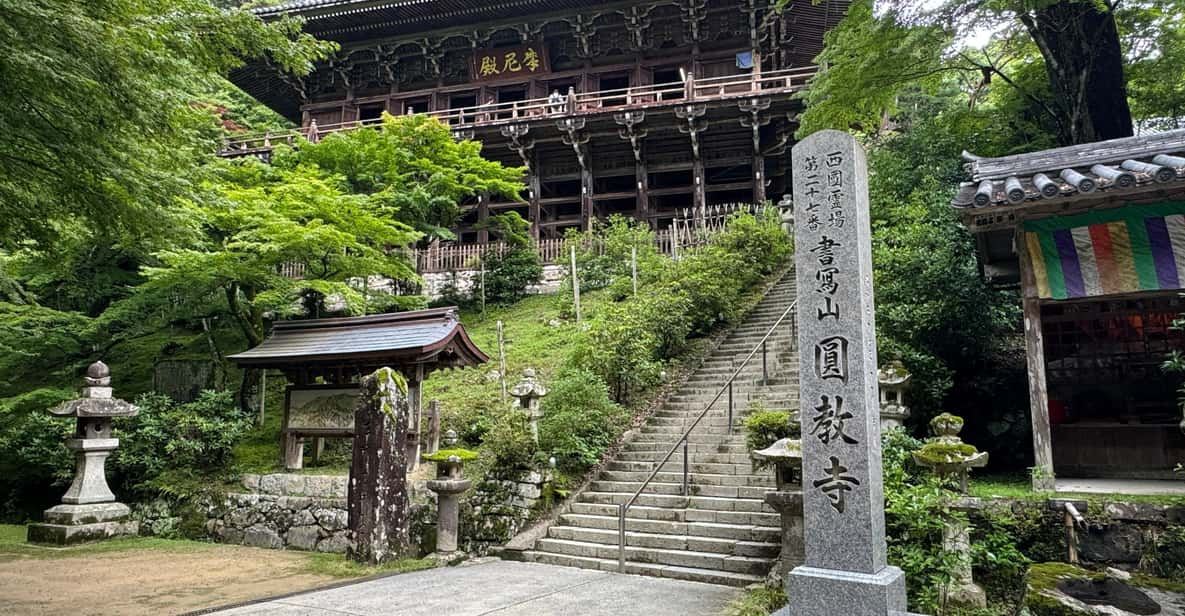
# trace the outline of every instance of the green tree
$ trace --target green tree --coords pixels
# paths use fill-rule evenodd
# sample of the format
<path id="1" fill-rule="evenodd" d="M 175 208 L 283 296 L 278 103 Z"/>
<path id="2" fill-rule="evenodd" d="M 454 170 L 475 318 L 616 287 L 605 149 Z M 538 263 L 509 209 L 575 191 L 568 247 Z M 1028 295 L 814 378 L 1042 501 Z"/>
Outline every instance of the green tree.
<path id="1" fill-rule="evenodd" d="M 217 9 L 208 0 L 8 0 L 0 4 L 0 131 L 0 248 L 11 249 L 30 240 L 50 245 L 74 227 L 103 229 L 108 236 L 138 241 L 148 237 L 167 235 L 176 223 L 174 199 L 195 194 L 189 178 L 192 167 L 216 148 L 219 133 L 208 109 L 194 104 L 200 91 L 248 58 L 267 58 L 285 71 L 304 73 L 336 47 L 301 32 L 300 22 L 286 19 L 265 23 L 245 11 Z"/>
<path id="2" fill-rule="evenodd" d="M 523 168 L 508 168 L 481 156 L 482 143 L 474 141 L 456 140 L 447 126 L 434 118 L 420 115 L 394 117 L 384 113 L 381 130 L 357 130 L 332 134 L 318 143 L 302 143 L 296 154 L 297 160 L 343 176 L 350 192 L 367 195 L 400 220 L 423 232 L 427 238 L 455 239 L 450 230 L 459 220 L 462 202 L 467 198 L 486 193 L 515 199 L 522 189 Z"/>
<path id="3" fill-rule="evenodd" d="M 1158 64 L 1160 56 L 1177 54 L 1179 0 L 1158 3 L 1103 0 L 991 0 L 899 1 L 874 8 L 873 0 L 857 0 L 840 26 L 828 34 L 826 48 L 817 61 L 826 68 L 813 82 L 807 96 L 809 106 L 801 129 L 804 134 L 823 127 L 856 128 L 877 133 L 898 110 L 899 96 L 911 86 L 936 87 L 955 75 L 974 106 L 986 89 L 1009 89 L 1054 126 L 1059 144 L 1081 143 L 1132 135 L 1133 125 L 1124 65 L 1137 75 L 1149 72 L 1142 65 Z M 985 30 L 996 30 L 992 43 L 981 50 L 965 46 L 968 35 Z M 1034 64 L 1042 67 L 1044 78 L 1039 84 L 1021 78 Z"/>
<path id="4" fill-rule="evenodd" d="M 195 222 L 205 230 L 206 237 L 194 246 L 163 251 L 155 255 L 162 265 L 145 269 L 147 281 L 130 301 L 134 312 L 145 299 L 167 297 L 175 304 L 184 304 L 187 297 L 198 300 L 217 294 L 225 299 L 225 306 L 251 345 L 262 342 L 265 332 L 265 314 L 321 316 L 326 298 L 336 298 L 348 313 L 362 313 L 388 307 L 374 301 L 423 303 L 421 298 L 399 298 L 371 294 L 365 281 L 376 275 L 399 281 L 416 278 L 406 247 L 416 241 L 420 234 L 389 216 L 374 197 L 347 193 L 344 179 L 306 164 L 270 166 L 250 159 L 220 164 L 214 178 L 203 187 L 218 198 L 188 205 Z"/>

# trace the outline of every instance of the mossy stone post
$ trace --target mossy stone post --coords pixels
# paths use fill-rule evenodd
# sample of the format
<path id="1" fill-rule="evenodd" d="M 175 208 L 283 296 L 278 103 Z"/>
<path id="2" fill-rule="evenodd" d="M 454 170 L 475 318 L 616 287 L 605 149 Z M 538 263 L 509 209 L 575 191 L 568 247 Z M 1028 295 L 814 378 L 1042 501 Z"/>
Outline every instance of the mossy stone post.
<path id="1" fill-rule="evenodd" d="M 348 512 L 352 543 L 348 551 L 349 557 L 357 562 L 374 565 L 405 556 L 411 551 L 409 504 L 406 486 L 406 448 L 410 412 L 405 379 L 393 369 L 383 368 L 362 379 L 358 400 L 355 407 L 355 430 L 351 471 L 348 492 Z"/>
<path id="2" fill-rule="evenodd" d="M 979 508 L 979 500 L 965 497 L 968 487 L 968 475 L 971 469 L 985 466 L 988 460 L 988 454 L 977 450 L 974 446 L 962 442 L 958 435 L 964 424 L 962 418 L 943 412 L 931 420 L 930 426 L 935 435 L 918 451 L 913 454 L 914 460 L 918 465 L 928 468 L 961 493 L 961 498 L 948 498 L 948 504 L 954 513 L 967 514 Z M 947 515 L 944 521 L 943 538 L 943 549 L 948 553 L 956 555 L 957 559 L 950 584 L 939 590 L 944 603 L 981 608 L 986 607 L 986 593 L 973 579 L 969 524 L 963 515 Z"/>

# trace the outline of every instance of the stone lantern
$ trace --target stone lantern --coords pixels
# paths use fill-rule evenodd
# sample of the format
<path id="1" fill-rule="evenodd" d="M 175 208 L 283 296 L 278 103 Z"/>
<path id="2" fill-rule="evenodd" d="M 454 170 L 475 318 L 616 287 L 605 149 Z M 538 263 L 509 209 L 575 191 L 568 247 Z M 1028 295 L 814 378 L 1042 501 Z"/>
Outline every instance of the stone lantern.
<path id="1" fill-rule="evenodd" d="M 548 389 L 537 380 L 535 370 L 531 368 L 526 368 L 520 381 L 510 390 L 510 394 L 516 398 L 516 407 L 525 410 L 528 415 L 532 439 L 537 444 L 539 440 L 538 420 L 543 416 L 540 407 L 540 399 L 548 394 Z"/>
<path id="2" fill-rule="evenodd" d="M 788 193 L 783 195 L 777 205 L 779 212 L 780 221 L 782 230 L 789 235 L 793 235 L 794 221 L 793 195 Z"/>
<path id="3" fill-rule="evenodd" d="M 135 416 L 139 410 L 130 403 L 112 397 L 109 368 L 100 361 L 88 367 L 81 398 L 66 402 L 50 410 L 51 415 L 76 418 L 75 435 L 66 441 L 66 447 L 75 451 L 76 473 L 72 483 L 62 499 L 62 503 L 45 511 L 44 523 L 28 525 L 28 538 L 30 542 L 64 545 L 124 535 L 135 535 L 138 531 L 138 523 L 129 520 L 130 510 L 127 505 L 117 502 L 105 478 L 105 461 L 120 442 L 112 436 L 112 418 Z"/>
<path id="4" fill-rule="evenodd" d="M 958 435 L 964 424 L 962 418 L 944 412 L 931 420 L 930 425 L 935 435 L 918 451 L 913 454 L 915 462 L 945 479 L 954 479 L 961 497 L 948 499 L 948 504 L 953 511 L 966 513 L 980 509 L 978 499 L 966 498 L 969 469 L 986 466 L 989 454 L 977 450 L 974 446 L 964 443 Z M 972 560 L 968 522 L 958 517 L 950 516 L 945 519 L 943 534 L 943 551 L 958 555 L 958 563 L 953 571 L 950 585 L 939 590 L 945 602 L 976 607 L 986 607 L 986 595 L 982 587 L 975 583 L 972 574 Z"/>
<path id="5" fill-rule="evenodd" d="M 905 392 L 910 383 L 912 376 L 905 368 L 900 360 L 895 360 L 879 369 L 877 374 L 880 394 L 880 414 L 882 431 L 903 427 L 905 421 L 910 415 L 910 410 L 905 401 Z"/>
<path id="6" fill-rule="evenodd" d="M 436 543 L 436 552 L 440 555 L 447 555 L 458 551 L 459 519 L 459 496 L 471 487 L 472 482 L 463 478 L 463 459 L 454 453 L 437 461 L 437 478 L 426 482 L 427 488 L 437 494 L 438 521 Z M 447 454 L 451 451 L 465 452 L 455 449 L 457 442 L 457 433 L 453 430 L 449 430 L 443 440 L 446 447 L 441 453 Z"/>
<path id="7" fill-rule="evenodd" d="M 770 581 L 780 585 L 791 569 L 805 562 L 802 480 L 802 460 L 801 441 L 784 437 L 765 449 L 753 451 L 753 458 L 774 463 L 777 490 L 764 493 L 764 501 L 779 513 L 781 521 L 781 549 L 777 561 L 769 574 Z"/>

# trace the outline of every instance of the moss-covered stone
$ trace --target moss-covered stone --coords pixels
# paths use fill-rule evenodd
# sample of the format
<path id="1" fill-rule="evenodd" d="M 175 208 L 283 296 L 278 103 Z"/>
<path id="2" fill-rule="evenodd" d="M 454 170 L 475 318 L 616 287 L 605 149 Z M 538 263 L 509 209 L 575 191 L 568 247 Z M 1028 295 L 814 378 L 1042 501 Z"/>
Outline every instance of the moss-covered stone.
<path id="1" fill-rule="evenodd" d="M 455 456 L 459 458 L 462 462 L 465 462 L 477 459 L 480 456 L 478 452 L 461 448 L 449 449 L 440 450 L 434 453 L 421 456 L 424 461 L 433 462 L 443 462 L 448 461 L 450 457 Z"/>

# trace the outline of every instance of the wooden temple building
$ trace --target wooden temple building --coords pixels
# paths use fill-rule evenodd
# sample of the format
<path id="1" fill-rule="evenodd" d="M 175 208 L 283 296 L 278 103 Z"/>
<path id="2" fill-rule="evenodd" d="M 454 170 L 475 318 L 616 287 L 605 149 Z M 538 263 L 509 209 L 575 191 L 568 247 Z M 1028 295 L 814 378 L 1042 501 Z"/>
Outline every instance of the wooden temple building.
<path id="1" fill-rule="evenodd" d="M 972 181 L 964 184 L 953 203 L 977 238 L 984 273 L 998 281 L 1019 283 L 1023 298 L 1029 388 L 1036 467 L 1035 488 L 1053 489 L 1055 477 L 1084 478 L 1171 479 L 1175 465 L 1185 461 L 1185 430 L 1180 403 L 1182 376 L 1165 372 L 1162 366 L 1171 352 L 1185 350 L 1185 332 L 1172 326 L 1185 310 L 1182 290 L 1185 286 L 1185 130 L 1162 133 L 991 159 L 965 155 Z"/>
<path id="2" fill-rule="evenodd" d="M 262 62 L 234 71 L 231 81 L 301 127 L 298 132 L 314 141 L 329 132 L 377 123 L 383 111 L 393 114 L 427 113 L 450 125 L 456 137 L 481 140 L 485 157 L 528 169 L 526 189 L 516 201 L 474 198 L 456 230 L 461 243 L 483 243 L 490 238 L 473 226 L 493 213 L 514 210 L 530 221 L 536 238 L 558 238 L 566 228 L 587 228 L 594 219 L 618 213 L 644 220 L 661 230 L 683 209 L 702 212 L 711 204 L 776 202 L 788 189 L 789 149 L 802 103 L 796 98 L 814 72 L 813 59 L 822 49 L 824 33 L 842 18 L 849 3 L 841 0 L 793 1 L 783 12 L 772 10 L 770 0 L 298 0 L 255 11 L 266 20 L 289 14 L 304 17 L 306 32 L 341 44 L 340 52 L 305 78 L 293 78 Z M 223 156 L 265 155 L 275 143 L 293 139 L 296 132 L 244 135 L 228 141 Z"/>

